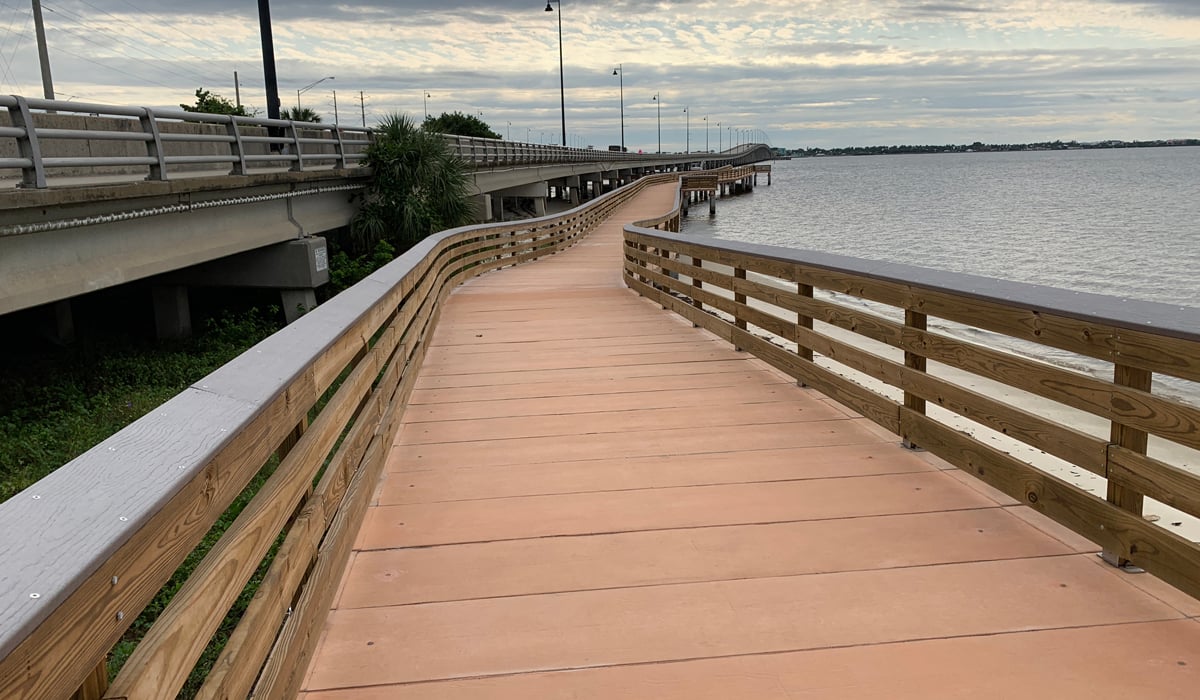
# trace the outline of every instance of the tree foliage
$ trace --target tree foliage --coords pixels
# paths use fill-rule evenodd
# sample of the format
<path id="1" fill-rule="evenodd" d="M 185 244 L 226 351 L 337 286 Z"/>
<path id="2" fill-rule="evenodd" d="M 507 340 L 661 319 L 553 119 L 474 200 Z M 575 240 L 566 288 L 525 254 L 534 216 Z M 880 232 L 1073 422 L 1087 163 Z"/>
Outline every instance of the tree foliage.
<path id="1" fill-rule="evenodd" d="M 300 122 L 317 123 L 321 123 L 321 118 L 313 109 L 306 107 L 294 107 L 286 109 L 281 116 L 282 118 Z"/>
<path id="2" fill-rule="evenodd" d="M 244 106 L 235 105 L 227 99 L 202 88 L 197 88 L 195 92 L 196 101 L 194 105 L 180 104 L 181 109 L 190 112 L 217 114 L 229 114 L 241 116 L 251 116 L 246 110 Z"/>
<path id="3" fill-rule="evenodd" d="M 466 164 L 455 155 L 439 134 L 418 127 L 406 116 L 392 113 L 379 124 L 373 143 L 367 149 L 365 160 L 373 172 L 363 203 L 351 223 L 352 252 L 359 254 L 371 251 L 379 241 L 387 241 L 402 252 L 431 233 L 469 223 L 473 214 Z"/>
<path id="4" fill-rule="evenodd" d="M 426 117 L 422 127 L 428 132 L 494 139 L 501 139 L 500 134 L 496 133 L 482 120 L 476 116 L 456 111 L 452 113 L 444 113 L 437 117 Z"/>

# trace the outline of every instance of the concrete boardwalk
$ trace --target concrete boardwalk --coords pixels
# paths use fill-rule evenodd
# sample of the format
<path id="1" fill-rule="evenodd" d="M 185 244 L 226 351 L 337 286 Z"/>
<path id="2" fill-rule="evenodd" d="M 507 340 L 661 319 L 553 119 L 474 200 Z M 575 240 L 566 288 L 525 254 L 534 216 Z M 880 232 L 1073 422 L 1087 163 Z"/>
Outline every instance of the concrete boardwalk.
<path id="1" fill-rule="evenodd" d="M 621 225 L 669 209 L 670 187 L 651 188 L 580 245 L 545 261 L 482 276 L 459 289 L 447 303 L 407 413 L 304 686 L 306 700 L 538 698 L 613 699 L 846 698 L 1194 698 L 1200 690 L 1200 604 L 1150 577 L 1125 575 L 1100 563 L 1095 547 L 947 465 L 899 447 L 898 439 L 634 294 L 621 284 Z"/>

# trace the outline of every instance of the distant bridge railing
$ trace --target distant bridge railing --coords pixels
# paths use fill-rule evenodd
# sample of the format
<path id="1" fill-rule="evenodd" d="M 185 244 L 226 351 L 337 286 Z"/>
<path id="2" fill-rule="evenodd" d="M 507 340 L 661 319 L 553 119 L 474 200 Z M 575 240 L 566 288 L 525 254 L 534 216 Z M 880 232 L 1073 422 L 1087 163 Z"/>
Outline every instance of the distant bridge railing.
<path id="1" fill-rule="evenodd" d="M 537 259 L 571 246 L 647 185 L 675 179 L 677 174 L 648 176 L 562 214 L 517 222 L 463 227 L 436 234 L 26 490 L 0 505 L 0 698 L 65 698 L 80 688 L 79 698 L 172 698 L 178 694 L 215 631 L 251 577 L 260 576 L 260 586 L 198 692 L 198 698 L 294 698 L 330 604 L 446 296 L 462 281 L 495 269 Z M 108 688 L 105 656 L 254 477 L 266 478 L 259 491 L 182 585 Z"/>
<path id="2" fill-rule="evenodd" d="M 625 280 L 630 287 L 848 407 L 1098 544 L 1112 563 L 1141 567 L 1200 599 L 1200 545 L 1170 529 L 1181 522 L 1153 524 L 1142 515 L 1148 498 L 1200 518 L 1200 407 L 1195 400 L 1178 397 L 1200 392 L 1200 309 L 1141 302 L 834 255 L 728 241 L 703 240 L 671 233 L 670 214 L 625 227 Z M 1072 364 L 1093 369 L 1085 373 L 1000 350 L 995 341 L 1003 337 L 1011 344 L 1073 353 Z M 1100 489 L 1097 496 L 1072 481 Z"/>
<path id="3" fill-rule="evenodd" d="M 0 95 L 0 178 L 10 171 L 22 187 L 47 188 L 50 176 L 145 175 L 149 181 L 218 170 L 233 175 L 284 170 L 301 171 L 325 168 L 344 169 L 360 168 L 374 133 L 371 128 L 135 107 L 107 105 Z M 741 164 L 770 157 L 769 148 L 760 144 L 746 144 L 720 153 L 652 154 L 574 148 L 451 135 L 445 136 L 458 156 L 475 168 L 573 163 L 608 163 L 635 166 L 664 162 L 697 162 Z"/>
<path id="4" fill-rule="evenodd" d="M 288 169 L 300 171 L 317 166 L 345 169 L 359 166 L 372 137 L 370 129 L 226 115 L 46 100 L 0 95 L 0 107 L 6 108 L 8 125 L 0 124 L 0 138 L 12 139 L 8 149 L 0 148 L 0 169 L 18 169 L 22 187 L 46 188 L 48 172 L 85 169 L 88 174 L 114 174 L 148 172 L 147 180 L 166 180 L 170 174 L 227 167 L 229 174 L 244 175 L 259 169 Z"/>

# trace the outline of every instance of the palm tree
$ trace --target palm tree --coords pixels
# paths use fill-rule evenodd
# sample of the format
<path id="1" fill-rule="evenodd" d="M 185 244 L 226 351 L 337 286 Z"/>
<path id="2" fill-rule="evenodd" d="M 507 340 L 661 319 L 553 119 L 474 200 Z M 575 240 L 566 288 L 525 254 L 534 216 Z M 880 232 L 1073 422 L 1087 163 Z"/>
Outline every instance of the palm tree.
<path id="1" fill-rule="evenodd" d="M 473 212 L 469 191 L 466 164 L 451 151 L 448 144 L 440 135 L 423 130 L 404 114 L 390 114 L 379 124 L 373 143 L 367 149 L 365 162 L 374 171 L 362 205 L 352 221 L 351 232 L 355 248 L 360 252 L 370 251 L 379 240 L 386 240 L 402 252 L 431 233 L 471 223 Z"/>
<path id="2" fill-rule="evenodd" d="M 322 122 L 320 117 L 313 109 L 306 107 L 295 107 L 286 109 L 280 117 L 299 122 L 318 123 Z"/>

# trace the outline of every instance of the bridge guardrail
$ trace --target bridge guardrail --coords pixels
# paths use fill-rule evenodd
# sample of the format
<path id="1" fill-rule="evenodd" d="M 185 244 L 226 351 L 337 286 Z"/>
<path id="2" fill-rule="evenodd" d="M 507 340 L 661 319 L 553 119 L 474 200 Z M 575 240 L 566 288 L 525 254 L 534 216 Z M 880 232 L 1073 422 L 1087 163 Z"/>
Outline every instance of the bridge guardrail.
<path id="1" fill-rule="evenodd" d="M 386 455 L 445 296 L 462 281 L 494 269 L 533 260 L 570 246 L 648 184 L 673 180 L 677 175 L 651 175 L 562 214 L 517 222 L 463 227 L 435 234 L 350 289 L 312 311 L 0 507 L 0 697 L 58 698 L 85 687 L 87 698 L 175 698 L 218 625 L 276 540 L 279 547 L 251 603 L 197 697 L 294 697 Z M 256 496 L 178 591 L 106 693 L 105 655 L 248 482 L 268 464 L 274 452 L 280 462 Z"/>
<path id="2" fill-rule="evenodd" d="M 15 139 L 16 154 L 0 155 L 0 169 L 11 168 L 20 170 L 22 187 L 47 188 L 47 172 L 53 169 L 80 168 L 145 168 L 150 180 L 166 180 L 169 174 L 205 166 L 228 166 L 230 175 L 249 174 L 256 166 L 304 171 L 321 162 L 342 169 L 358 167 L 370 142 L 372 131 L 364 128 L 193 112 L 58 101 L 0 95 L 0 106 L 6 109 L 10 126 L 0 126 L 0 136 Z M 70 155 L 51 156 L 47 146 L 52 142 L 86 142 Z M 69 145 L 56 150 L 71 152 Z"/>
<path id="3" fill-rule="evenodd" d="M 226 165 L 231 175 L 280 170 L 304 171 L 319 167 L 346 169 L 360 167 L 375 130 L 370 128 L 247 117 L 30 98 L 14 95 L 0 95 L 0 176 L 6 169 L 19 174 L 21 187 L 47 188 L 49 173 L 145 174 L 151 181 Z M 741 164 L 764 158 L 765 145 L 744 144 L 720 153 L 669 154 L 627 153 L 451 135 L 444 135 L 459 156 L 474 168 L 599 162 L 637 166 L 667 160 L 678 161 L 681 155 L 689 160 Z"/>
<path id="4" fill-rule="evenodd" d="M 1200 309 L 1128 300 L 814 252 L 728 241 L 699 240 L 660 230 L 661 219 L 625 226 L 625 280 L 630 287 L 888 429 L 1100 545 L 1110 562 L 1139 566 L 1200 599 L 1200 545 L 1142 517 L 1146 497 L 1200 518 L 1200 406 L 1152 387 L 1155 376 L 1200 383 Z M 1052 365 L 986 345 L 990 333 L 1069 352 L 1106 370 L 1108 377 Z M 1069 465 L 1060 474 L 1088 472 L 1107 481 L 1102 498 L 1038 466 L 1044 463 Z M 1012 396 L 1028 396 L 1028 406 L 1013 405 Z"/>

